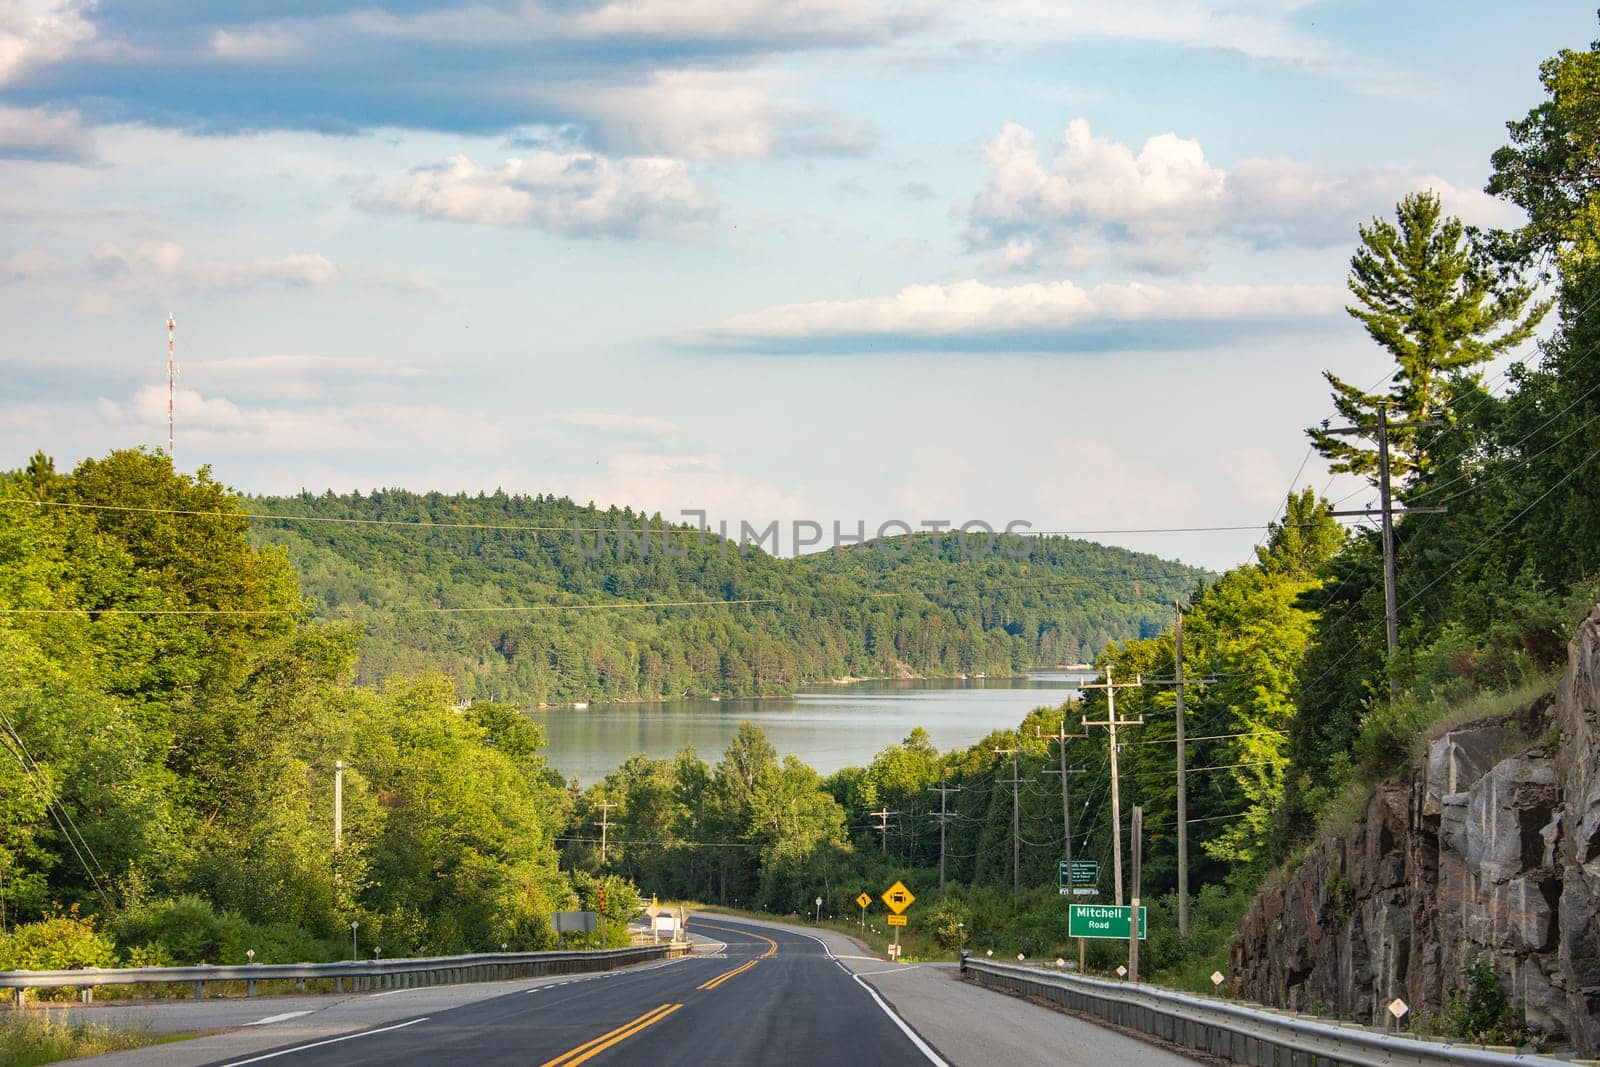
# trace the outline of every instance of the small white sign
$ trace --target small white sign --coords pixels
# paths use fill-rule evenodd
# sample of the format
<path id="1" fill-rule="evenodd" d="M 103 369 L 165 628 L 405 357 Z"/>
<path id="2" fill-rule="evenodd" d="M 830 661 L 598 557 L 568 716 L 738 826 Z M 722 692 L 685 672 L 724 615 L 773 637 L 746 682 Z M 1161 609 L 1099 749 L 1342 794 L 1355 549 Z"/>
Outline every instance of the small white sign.
<path id="1" fill-rule="evenodd" d="M 1065 959 L 1058 957 L 1055 962 L 1058 969 L 1065 968 Z"/>
<path id="2" fill-rule="evenodd" d="M 1120 964 L 1117 968 L 1117 974 L 1121 977 L 1125 978 L 1128 973 L 1127 967 Z"/>
<path id="3" fill-rule="evenodd" d="M 1402 999 L 1398 997 L 1387 1005 L 1388 1012 L 1397 1020 L 1406 1015 L 1409 1011 L 1409 1007 Z"/>
<path id="4" fill-rule="evenodd" d="M 1219 971 L 1215 971 L 1210 977 L 1215 986 L 1220 987 L 1226 980 L 1224 975 Z"/>

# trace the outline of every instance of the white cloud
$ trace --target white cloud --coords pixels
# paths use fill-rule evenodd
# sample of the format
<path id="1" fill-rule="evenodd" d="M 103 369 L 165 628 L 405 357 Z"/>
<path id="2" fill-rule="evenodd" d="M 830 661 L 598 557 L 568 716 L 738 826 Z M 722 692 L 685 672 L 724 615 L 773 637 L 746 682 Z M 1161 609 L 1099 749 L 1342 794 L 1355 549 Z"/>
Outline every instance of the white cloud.
<path id="1" fill-rule="evenodd" d="M 8 0 L 0 9 L 0 85 L 6 85 L 29 66 L 59 60 L 67 55 L 79 44 L 93 37 L 94 27 L 80 14 L 81 5 L 71 0 Z"/>
<path id="2" fill-rule="evenodd" d="M 1312 73 L 1339 78 L 1365 91 L 1388 94 L 1400 91 L 1406 83 L 1403 74 L 1365 58 L 1350 54 L 1294 23 L 1294 17 L 1315 0 L 1048 0 L 993 0 L 979 8 L 952 7 L 952 17 L 967 35 L 1033 43 L 1042 40 L 1128 40 L 1228 52 Z"/>
<path id="3" fill-rule="evenodd" d="M 948 285 L 913 285 L 890 297 L 784 305 L 728 320 L 713 336 L 716 343 L 765 342 L 780 343 L 842 339 L 904 338 L 938 342 L 1035 335 L 1041 338 L 1128 328 L 1161 325 L 1315 319 L 1337 313 L 1346 295 L 1340 288 L 1314 286 L 1191 285 L 1160 287 L 1144 284 L 1104 284 L 1085 289 L 1069 281 L 998 286 L 970 280 Z"/>
<path id="4" fill-rule="evenodd" d="M 239 262 L 222 261 L 187 264 L 183 247 L 175 242 L 147 241 L 128 247 L 110 241 L 99 245 L 90 254 L 91 272 L 103 281 L 145 291 L 162 286 L 177 286 L 218 291 L 236 291 L 271 285 L 299 288 L 323 286 L 339 275 L 337 265 L 317 253 L 299 253 L 273 259 Z"/>
<path id="5" fill-rule="evenodd" d="M 499 429 L 468 412 L 451 410 L 436 404 L 395 403 L 365 400 L 297 408 L 247 405 L 223 396 L 180 387 L 175 394 L 175 417 L 179 452 L 254 454 L 261 451 L 313 454 L 333 450 L 364 451 L 408 455 L 424 451 L 461 451 L 492 453 L 511 444 Z M 154 385 L 141 388 L 124 403 L 101 397 L 93 406 L 100 426 L 117 432 L 124 441 L 127 429 L 141 429 L 155 437 L 165 438 L 168 389 Z"/>
<path id="6" fill-rule="evenodd" d="M 593 123 L 603 147 L 624 153 L 696 159 L 721 158 L 755 158 L 792 154 L 862 154 L 877 140 L 873 129 L 834 112 L 795 100 L 786 93 L 794 81 L 789 75 L 767 71 L 665 70 L 638 84 L 593 87 L 571 93 L 572 107 Z"/>
<path id="7" fill-rule="evenodd" d="M 414 172 L 409 183 L 363 194 L 357 199 L 361 206 L 411 212 L 431 218 L 488 225 L 527 226 L 569 236 L 625 236 L 682 226 L 705 217 L 711 209 L 682 162 L 660 158 L 609 158 L 590 153 L 549 151 L 511 159 L 491 171 L 462 155 Z"/>
<path id="8" fill-rule="evenodd" d="M 38 249 L 26 249 L 8 257 L 0 259 L 0 284 L 8 284 L 32 281 L 45 277 L 55 269 L 57 265 L 54 259 Z"/>
<path id="9" fill-rule="evenodd" d="M 0 106 L 0 159 L 26 159 L 84 163 L 93 161 L 96 157 L 94 141 L 90 133 L 82 124 L 80 115 L 71 109 L 17 108 Z"/>
<path id="10" fill-rule="evenodd" d="M 1038 265 L 1040 256 L 1020 254 L 1033 247 L 1066 262 L 1077 262 L 1106 247 L 1124 264 L 1166 273 L 1195 266 L 1203 257 L 1202 239 L 1217 237 L 1259 248 L 1344 244 L 1353 239 L 1357 224 L 1389 210 L 1407 192 L 1429 187 L 1439 193 L 1447 209 L 1471 222 L 1502 224 L 1513 221 L 1511 209 L 1484 194 L 1456 186 L 1436 176 L 1390 166 L 1331 173 L 1284 158 L 1250 158 L 1227 170 L 1208 162 L 1198 141 L 1167 132 L 1148 138 L 1138 150 L 1092 134 L 1088 121 L 1079 117 L 1068 124 L 1059 150 L 1046 165 L 1032 130 L 1008 123 L 983 152 L 990 180 L 971 206 L 969 240 L 975 248 L 1004 248 L 1003 264 L 1022 269 Z"/>

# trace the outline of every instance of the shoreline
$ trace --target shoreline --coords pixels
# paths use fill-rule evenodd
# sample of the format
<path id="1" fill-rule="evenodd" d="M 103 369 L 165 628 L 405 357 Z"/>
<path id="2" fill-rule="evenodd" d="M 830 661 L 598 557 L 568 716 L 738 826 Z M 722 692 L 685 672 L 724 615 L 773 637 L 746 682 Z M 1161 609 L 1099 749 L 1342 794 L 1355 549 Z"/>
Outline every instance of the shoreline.
<path id="1" fill-rule="evenodd" d="M 858 677 L 848 676 L 808 683 L 790 692 L 742 696 L 704 695 L 663 696 L 631 699 L 574 701 L 517 705 L 523 713 L 544 712 L 582 712 L 611 707 L 675 703 L 694 700 L 713 702 L 736 701 L 759 701 L 788 699 L 808 690 L 873 682 L 962 680 L 967 681 L 1011 681 L 1032 677 L 1031 671 L 1026 673 L 929 675 L 913 673 Z"/>

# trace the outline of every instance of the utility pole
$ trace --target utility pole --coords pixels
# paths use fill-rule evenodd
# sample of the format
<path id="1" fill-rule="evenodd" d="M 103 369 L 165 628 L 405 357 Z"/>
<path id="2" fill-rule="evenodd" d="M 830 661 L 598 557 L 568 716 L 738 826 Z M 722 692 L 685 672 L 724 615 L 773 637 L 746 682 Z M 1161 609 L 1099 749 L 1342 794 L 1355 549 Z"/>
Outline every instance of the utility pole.
<path id="1" fill-rule="evenodd" d="M 868 813 L 872 817 L 880 820 L 879 826 L 874 828 L 880 833 L 880 851 L 886 853 L 886 845 L 888 822 L 890 816 L 898 815 L 899 813 L 886 810 Z"/>
<path id="2" fill-rule="evenodd" d="M 1105 671 L 1105 683 L 1079 685 L 1080 690 L 1103 689 L 1107 692 L 1108 711 L 1107 719 L 1102 721 L 1082 721 L 1083 727 L 1104 726 L 1109 730 L 1111 783 L 1112 787 L 1112 807 L 1114 827 L 1114 856 L 1115 904 L 1121 906 L 1123 902 L 1122 834 L 1117 731 L 1119 727 L 1142 725 L 1144 721 L 1142 715 L 1138 719 L 1118 720 L 1115 708 L 1115 693 L 1118 688 L 1135 688 L 1143 683 L 1137 680 L 1133 683 L 1115 684 L 1113 677 L 1113 669 L 1109 664 Z"/>
<path id="3" fill-rule="evenodd" d="M 1010 755 L 1012 762 L 1012 777 L 1009 781 L 1013 788 L 1013 823 L 1012 830 L 1013 852 L 1013 895 L 1020 894 L 1020 833 L 1019 794 L 1020 778 L 1018 765 L 1019 747 L 1013 747 L 1008 749 L 995 749 L 996 755 Z"/>
<path id="4" fill-rule="evenodd" d="M 1183 632 L 1183 610 L 1180 603 L 1175 602 L 1174 649 L 1174 678 L 1170 680 L 1146 680 L 1145 684 L 1174 686 L 1176 700 L 1176 749 L 1178 844 L 1178 920 L 1180 937 L 1187 937 L 1189 932 L 1187 887 L 1188 881 L 1186 751 L 1186 727 L 1185 688 L 1187 684 L 1215 682 L 1215 677 L 1187 678 L 1184 673 Z"/>
<path id="5" fill-rule="evenodd" d="M 1132 881 L 1129 946 L 1129 980 L 1136 984 L 1139 979 L 1139 915 L 1141 904 L 1141 874 L 1143 806 L 1135 806 L 1132 811 L 1131 832 L 1132 862 L 1131 873 Z"/>
<path id="6" fill-rule="evenodd" d="M 342 760 L 337 760 L 335 764 L 334 795 L 334 845 L 337 852 L 342 846 L 342 784 L 344 765 Z"/>
<path id="7" fill-rule="evenodd" d="M 1393 526 L 1395 514 L 1445 513 L 1445 507 L 1408 507 L 1396 512 L 1392 506 L 1392 500 L 1388 435 L 1391 430 L 1416 429 L 1441 426 L 1441 420 L 1433 419 L 1391 424 L 1387 421 L 1387 404 L 1378 404 L 1376 425 L 1324 429 L 1326 433 L 1334 435 L 1357 435 L 1374 434 L 1376 442 L 1379 466 L 1380 509 L 1375 513 L 1380 517 L 1383 554 L 1387 654 L 1391 666 L 1398 647 L 1398 625 Z M 1371 517 L 1375 514 L 1372 509 L 1332 511 L 1334 517 Z M 1392 696 L 1398 693 L 1399 681 L 1390 670 L 1389 682 Z"/>
<path id="8" fill-rule="evenodd" d="M 961 791 L 961 787 L 948 787 L 942 781 L 940 787 L 928 787 L 928 791 L 934 791 L 941 794 L 941 806 L 937 817 L 939 822 L 940 832 L 939 889 L 942 898 L 945 890 L 945 881 L 946 825 L 948 817 L 947 806 L 948 793 Z"/>
<path id="9" fill-rule="evenodd" d="M 607 861 L 607 834 L 609 825 L 608 814 L 610 806 L 615 806 L 614 802 L 603 800 L 597 802 L 602 810 L 602 818 L 599 823 L 602 832 L 601 851 L 601 865 L 605 865 Z"/>
<path id="10" fill-rule="evenodd" d="M 1059 770 L 1045 769 L 1043 773 L 1055 773 L 1061 775 L 1064 834 L 1064 860 L 1068 874 L 1068 884 L 1069 896 L 1072 886 L 1071 872 L 1072 868 L 1072 838 L 1070 808 L 1070 776 L 1085 773 L 1082 769 L 1069 769 L 1067 765 L 1066 752 L 1066 742 L 1070 739 L 1086 738 L 1088 733 L 1070 734 L 1066 732 L 1066 716 L 1063 712 L 1062 723 L 1057 732 L 1049 735 L 1039 733 L 1038 737 L 1054 739 L 1058 741 L 1060 763 Z"/>

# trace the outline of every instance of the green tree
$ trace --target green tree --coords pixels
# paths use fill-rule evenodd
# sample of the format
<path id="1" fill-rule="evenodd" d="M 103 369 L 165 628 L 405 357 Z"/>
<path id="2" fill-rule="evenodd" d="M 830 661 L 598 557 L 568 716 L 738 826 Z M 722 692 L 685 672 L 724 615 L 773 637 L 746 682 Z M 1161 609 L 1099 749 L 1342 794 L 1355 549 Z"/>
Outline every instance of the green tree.
<path id="1" fill-rule="evenodd" d="M 1379 406 L 1387 407 L 1396 422 L 1419 420 L 1440 413 L 1444 377 L 1479 365 L 1525 343 L 1550 307 L 1548 301 L 1530 304 L 1533 286 L 1505 280 L 1504 273 L 1484 268 L 1465 240 L 1461 220 L 1443 216 L 1437 194 L 1425 192 L 1407 195 L 1396 208 L 1396 223 L 1376 218 L 1359 228 L 1361 245 L 1352 259 L 1348 283 L 1356 303 L 1346 309 L 1395 360 L 1396 367 L 1387 393 L 1371 394 L 1325 371 L 1337 413 L 1357 426 L 1375 427 Z M 1320 453 L 1331 461 L 1332 470 L 1375 476 L 1379 467 L 1376 450 L 1327 431 L 1326 424 L 1306 431 Z M 1428 463 L 1422 437 L 1416 428 L 1398 428 L 1390 433 L 1391 471 L 1398 478 L 1425 471 Z"/>

